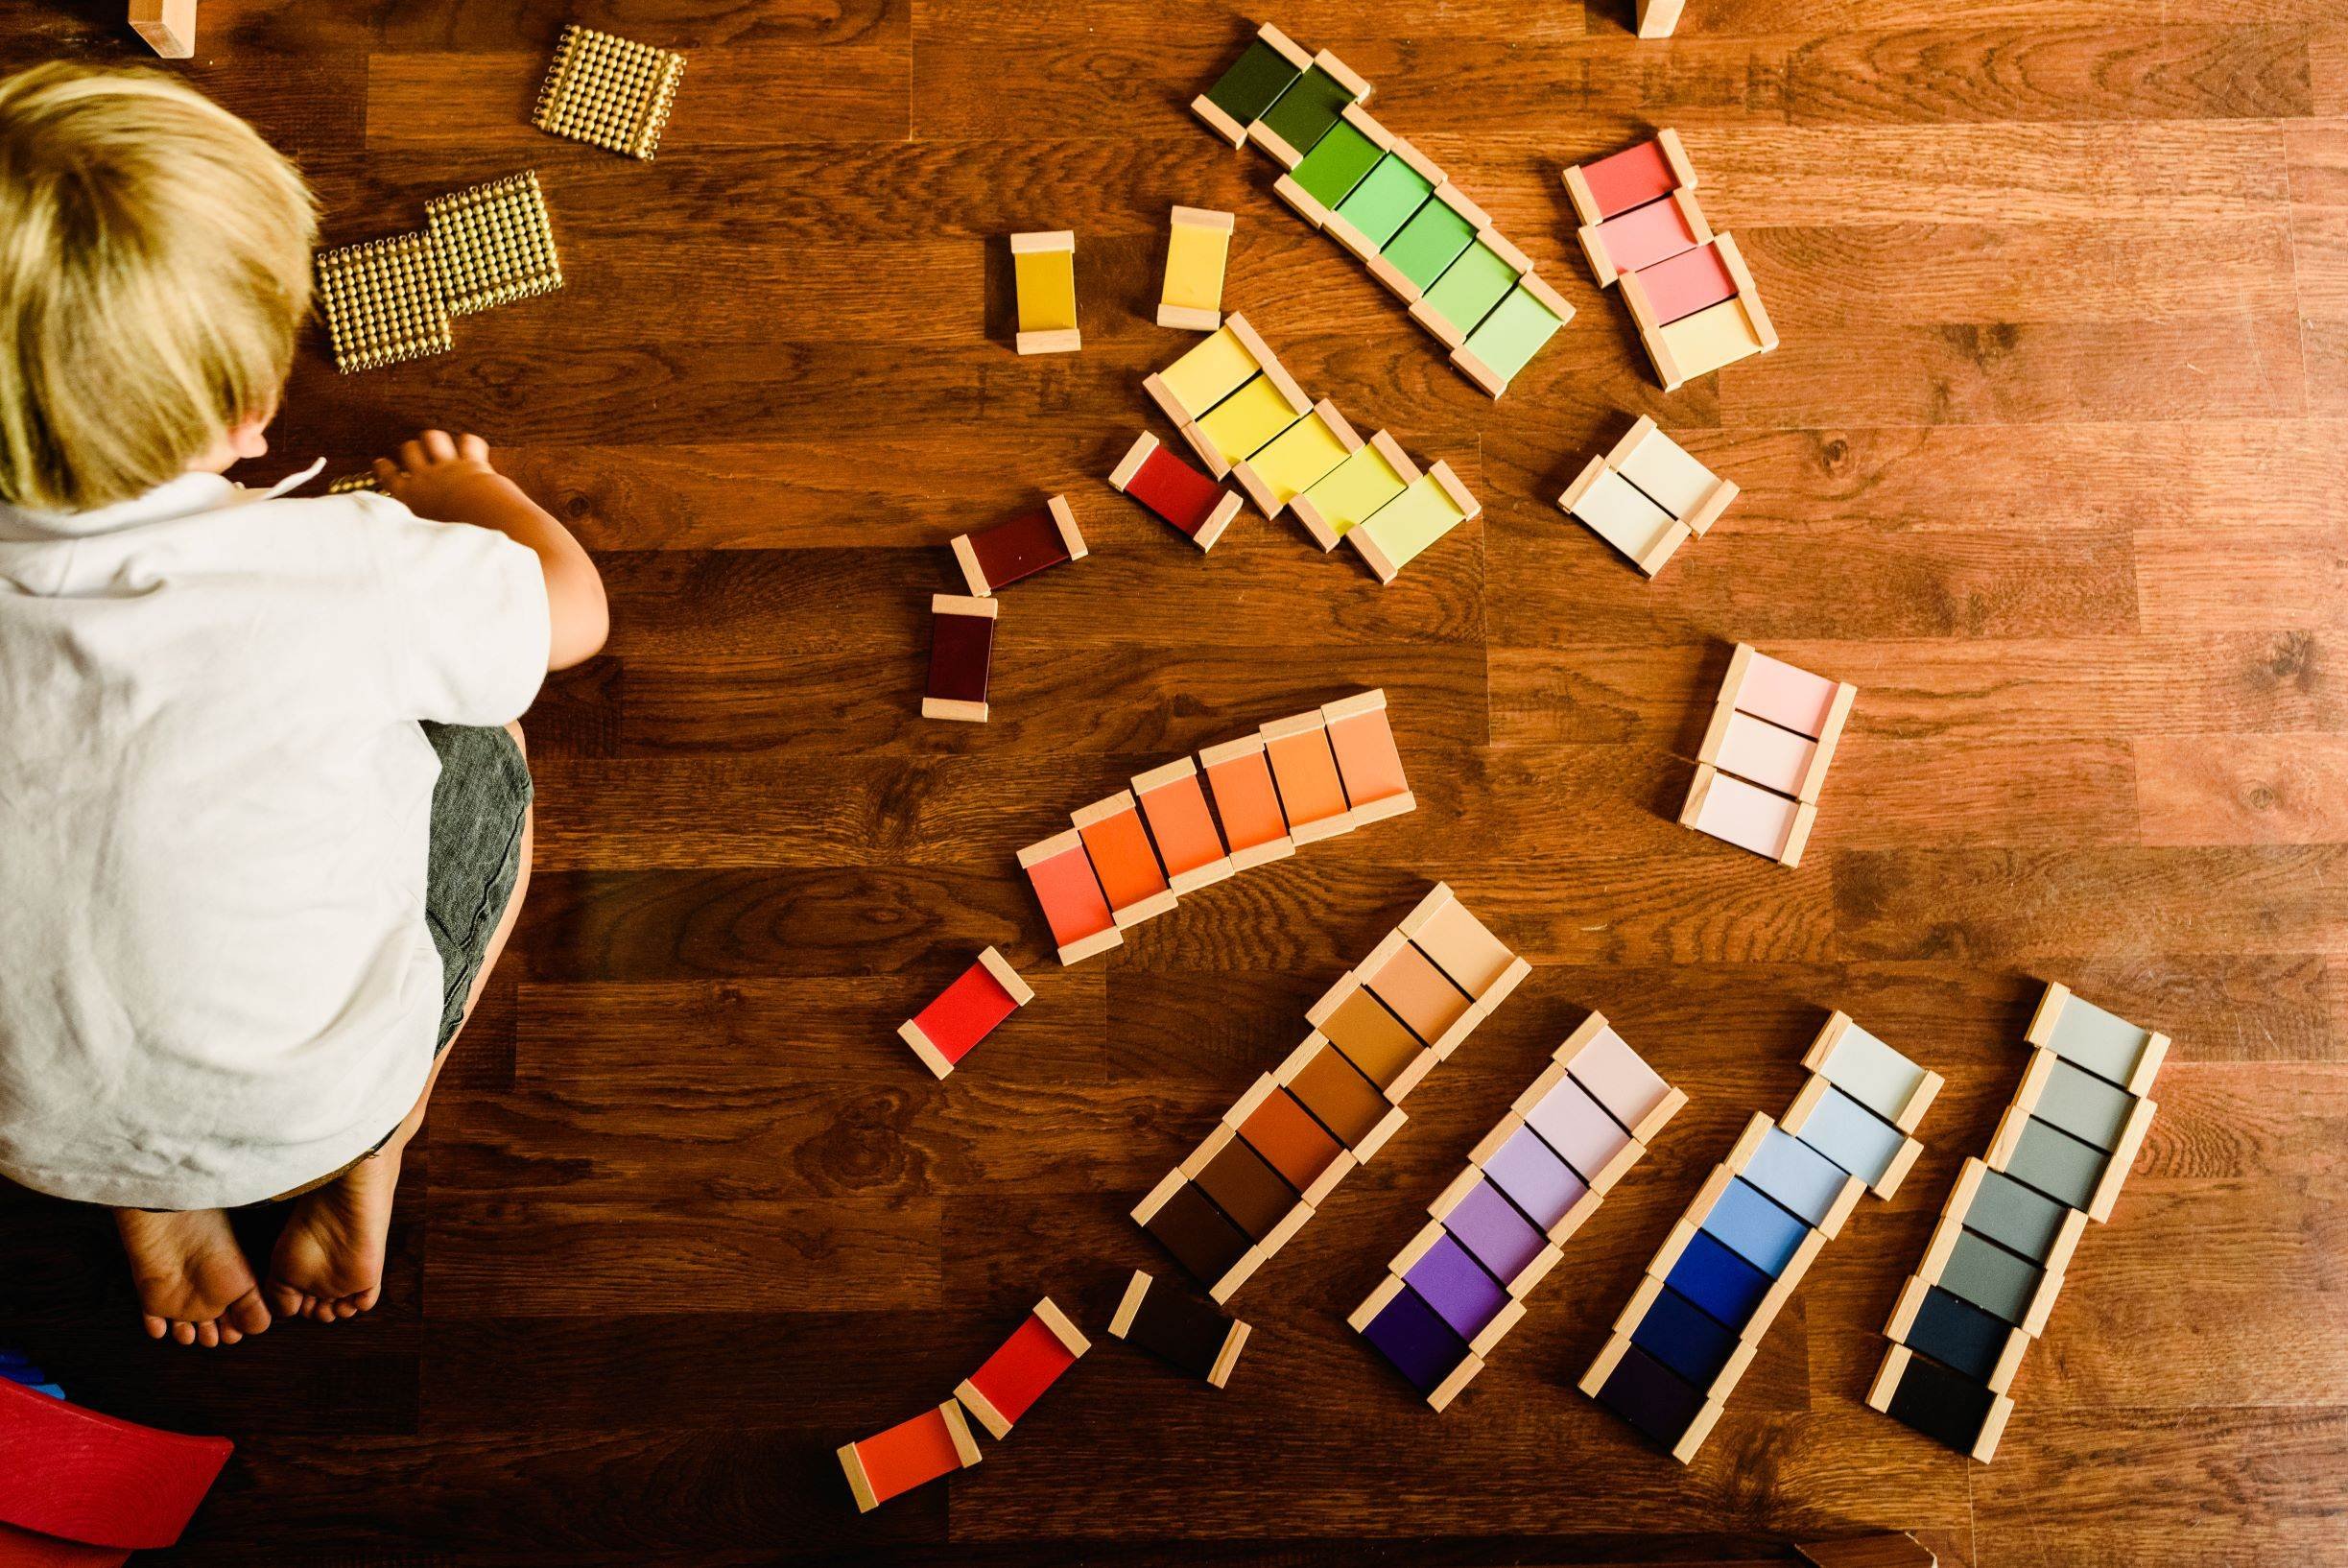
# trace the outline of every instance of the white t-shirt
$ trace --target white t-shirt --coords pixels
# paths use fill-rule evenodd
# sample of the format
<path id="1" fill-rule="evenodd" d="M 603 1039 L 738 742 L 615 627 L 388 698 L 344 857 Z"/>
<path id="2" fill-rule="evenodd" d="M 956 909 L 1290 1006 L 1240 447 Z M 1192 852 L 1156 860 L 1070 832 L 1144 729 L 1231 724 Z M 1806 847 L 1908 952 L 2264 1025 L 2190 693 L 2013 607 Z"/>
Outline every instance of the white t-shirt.
<path id="1" fill-rule="evenodd" d="M 0 508 L 0 1174 L 39 1192 L 105 1205 L 185 1209 L 257 1202 L 321 1176 L 372 1148 L 410 1112 L 425 1082 L 437 1039 L 444 978 L 425 918 L 428 827 L 439 761 L 416 721 L 489 726 L 514 721 L 533 701 L 545 673 L 551 624 L 542 570 L 534 553 L 492 530 L 425 521 L 381 495 L 278 500 L 191 473 L 127 504 L 65 517 Z"/>

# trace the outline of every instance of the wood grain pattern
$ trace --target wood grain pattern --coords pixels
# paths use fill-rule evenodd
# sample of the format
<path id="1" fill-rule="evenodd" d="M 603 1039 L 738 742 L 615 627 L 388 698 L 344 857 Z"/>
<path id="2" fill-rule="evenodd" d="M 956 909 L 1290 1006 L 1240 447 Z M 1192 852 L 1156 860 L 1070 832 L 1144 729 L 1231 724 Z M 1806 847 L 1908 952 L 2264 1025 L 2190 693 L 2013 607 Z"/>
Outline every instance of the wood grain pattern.
<path id="1" fill-rule="evenodd" d="M 1268 159 L 1217 147 L 1184 109 L 1245 35 L 1239 10 L 1142 0 L 615 0 L 597 6 L 206 0 L 194 79 L 303 160 L 335 244 L 413 229 L 433 194 L 536 167 L 566 264 L 561 293 L 466 320 L 455 354 L 343 379 L 307 344 L 263 476 L 323 452 L 340 473 L 425 422 L 474 427 L 600 557 L 615 604 L 608 654 L 552 681 L 528 723 L 539 789 L 538 874 L 511 953 L 457 1052 L 406 1176 L 383 1307 L 202 1358 L 142 1342 L 105 1215 L 0 1192 L 0 1328 L 91 1405 L 241 1444 L 175 1563 L 1077 1565 L 1791 1561 L 1790 1540 L 1910 1530 L 1945 1562 L 2013 1568 L 2348 1562 L 2348 27 L 2329 0 L 1695 0 L 1672 41 L 1635 42 L 1629 4 L 1302 0 L 1267 17 L 1377 83 L 1376 114 L 1440 162 L 1578 311 L 1498 404 L 1467 386 L 1365 273 L 1275 201 Z M 1535 971 L 1408 1105 L 1410 1123 L 1234 1300 L 1256 1332 L 1227 1390 L 1191 1383 L 1099 1335 L 1132 1267 L 1173 1271 L 1126 1211 L 1303 1032 L 1303 1010 L 1442 877 Z M 1965 1156 L 1982 1151 L 2019 1078 L 2036 988 L 2051 978 L 2174 1036 L 2160 1113 L 2113 1222 L 2083 1240 L 1994 1465 L 1975 1467 L 1864 1409 L 1884 1320 Z M 1915 1174 L 1824 1249 L 1693 1465 L 1683 1470 L 1572 1390 L 1658 1241 L 1752 1110 L 1781 1110 L 1829 1006 L 1948 1077 Z M 1486 508 L 1389 585 L 1250 513 L 1205 558 L 1101 480 L 1152 416 L 1139 384 L 1189 341 L 1154 327 L 1166 207 L 1235 211 L 1227 290 L 1309 392 L 1459 473 Z M 1473 1143 L 1592 1007 L 1690 1097 L 1452 1411 L 1435 1417 L 1342 1325 Z M 1367 685 L 1384 685 L 1419 809 L 1190 895 L 1107 958 L 1058 967 L 1011 856 L 1145 769 Z M 1667 123 L 1682 131 L 1713 225 L 1738 232 L 1784 346 L 1666 396 L 1578 255 L 1557 171 Z M 1861 687 L 1803 866 L 1786 871 L 1674 825 L 1706 720 L 1736 640 Z M 859 1518 L 830 1449 L 936 1402 L 1047 1292 L 1098 1344 L 982 1466 Z M 1005 594 L 988 726 L 918 720 L 929 594 L 959 590 L 944 540 L 1065 492 L 1093 554 Z M 1651 583 L 1554 509 L 1555 493 L 1645 413 L 1743 493 Z M 526 115 L 556 34 L 576 18 L 690 57 L 653 164 L 538 135 Z M 890 1031 L 990 942 L 1032 980 L 1037 998 L 945 1083 L 930 1081 Z M 1074 227 L 1082 354 L 1018 359 L 1004 233 Z M 142 59 L 115 2 L 61 0 L 0 13 L 0 58 Z"/>

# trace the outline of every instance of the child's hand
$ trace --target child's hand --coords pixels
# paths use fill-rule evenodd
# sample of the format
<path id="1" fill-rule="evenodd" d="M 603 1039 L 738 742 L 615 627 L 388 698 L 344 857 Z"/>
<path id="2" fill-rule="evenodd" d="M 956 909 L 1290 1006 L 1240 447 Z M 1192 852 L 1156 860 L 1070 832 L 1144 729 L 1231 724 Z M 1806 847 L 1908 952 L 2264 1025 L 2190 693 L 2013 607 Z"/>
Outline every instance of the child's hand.
<path id="1" fill-rule="evenodd" d="M 471 433 L 454 437 L 441 430 L 428 430 L 400 446 L 397 460 L 377 459 L 373 470 L 389 493 L 420 516 L 442 521 L 463 520 L 478 505 L 478 488 L 486 481 L 503 490 L 511 487 L 490 464 L 486 442 Z M 472 507 L 465 503 L 468 490 L 477 496 Z"/>

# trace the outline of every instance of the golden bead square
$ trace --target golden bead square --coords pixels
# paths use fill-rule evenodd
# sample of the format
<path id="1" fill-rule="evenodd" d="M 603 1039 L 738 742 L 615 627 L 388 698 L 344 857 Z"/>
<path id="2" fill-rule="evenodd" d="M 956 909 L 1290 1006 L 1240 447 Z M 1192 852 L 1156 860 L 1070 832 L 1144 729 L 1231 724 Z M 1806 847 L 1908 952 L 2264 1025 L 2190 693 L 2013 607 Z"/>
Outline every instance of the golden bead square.
<path id="1" fill-rule="evenodd" d="M 433 201 L 427 207 L 428 224 L 450 312 L 461 317 L 559 289 L 563 282 L 549 214 L 534 170 L 462 190 Z"/>
<path id="2" fill-rule="evenodd" d="M 346 373 L 446 351 L 452 346 L 451 320 L 430 234 L 418 232 L 321 252 L 316 257 L 317 284 L 338 369 Z"/>
<path id="3" fill-rule="evenodd" d="M 574 24 L 566 28 L 540 93 L 533 123 L 546 131 L 648 161 L 653 159 L 686 61 L 683 56 Z"/>

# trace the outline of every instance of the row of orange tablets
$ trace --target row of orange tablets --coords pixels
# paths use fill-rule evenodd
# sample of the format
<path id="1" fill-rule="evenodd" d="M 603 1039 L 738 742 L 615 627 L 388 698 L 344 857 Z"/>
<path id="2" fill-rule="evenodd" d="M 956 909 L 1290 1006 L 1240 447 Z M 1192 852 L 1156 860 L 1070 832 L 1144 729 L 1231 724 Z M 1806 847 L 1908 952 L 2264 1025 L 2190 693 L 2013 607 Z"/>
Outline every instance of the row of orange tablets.
<path id="1" fill-rule="evenodd" d="M 1389 725 L 1385 692 L 1374 689 L 1261 727 L 1258 732 L 1138 775 L 1130 788 L 1074 813 L 1072 828 L 1019 852 L 1063 963 L 1073 963 L 1122 943 L 1124 928 L 1171 910 L 1180 895 L 1292 852 L 1302 844 L 1415 808 Z"/>

